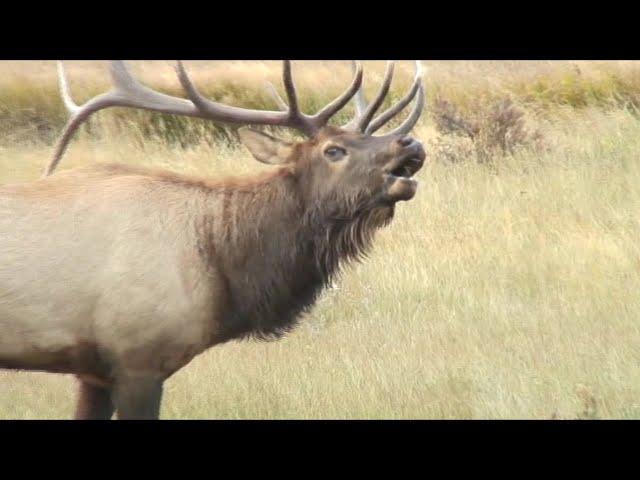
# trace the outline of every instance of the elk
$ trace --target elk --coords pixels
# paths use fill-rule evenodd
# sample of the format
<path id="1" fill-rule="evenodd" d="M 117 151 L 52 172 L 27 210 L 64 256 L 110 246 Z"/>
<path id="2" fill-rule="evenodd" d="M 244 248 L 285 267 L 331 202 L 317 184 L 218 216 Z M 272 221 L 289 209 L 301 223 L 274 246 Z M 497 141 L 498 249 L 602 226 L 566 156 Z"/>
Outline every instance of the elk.
<path id="1" fill-rule="evenodd" d="M 75 415 L 76 419 L 110 419 L 116 411 L 119 419 L 159 419 L 163 382 L 209 347 L 237 338 L 273 339 L 290 331 L 346 263 L 360 259 L 369 249 L 374 233 L 392 220 L 396 203 L 413 198 L 418 184 L 413 176 L 422 168 L 426 155 L 420 142 L 408 136 L 423 110 L 424 96 L 421 71 L 417 62 L 415 80 L 405 97 L 376 117 L 392 82 L 394 63 L 389 63 L 381 87 L 369 104 L 363 96 L 361 64 L 355 64 L 352 82 L 343 93 L 312 116 L 300 111 L 289 60 L 282 65 L 286 101 L 276 94 L 279 111 L 254 110 L 220 104 L 204 97 L 192 82 L 182 62 L 177 62 L 176 73 L 187 98 L 168 96 L 141 84 L 122 61 L 113 61 L 110 69 L 114 89 L 77 106 L 71 98 L 62 64 L 58 64 L 62 98 L 71 114 L 43 178 L 28 183 L 0 185 L 0 368 L 74 374 L 79 384 Z M 275 166 L 266 173 L 248 178 L 213 179 L 121 164 L 98 164 L 53 173 L 74 132 L 94 112 L 112 106 L 130 107 L 239 125 L 238 137 L 258 161 Z M 305 135 L 302 141 L 284 141 L 250 126 L 290 127 Z M 383 135 L 372 135 L 414 100 L 412 111 L 398 127 Z M 354 99 L 355 117 L 343 127 L 328 125 L 329 120 Z"/>

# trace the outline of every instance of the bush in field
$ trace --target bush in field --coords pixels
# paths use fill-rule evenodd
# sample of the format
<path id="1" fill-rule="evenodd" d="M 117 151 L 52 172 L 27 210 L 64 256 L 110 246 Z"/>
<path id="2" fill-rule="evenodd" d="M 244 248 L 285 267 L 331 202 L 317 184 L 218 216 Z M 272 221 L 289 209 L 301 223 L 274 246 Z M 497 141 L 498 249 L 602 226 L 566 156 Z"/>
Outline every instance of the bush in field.
<path id="1" fill-rule="evenodd" d="M 508 98 L 490 102 L 484 105 L 479 104 L 467 114 L 463 114 L 451 101 L 437 97 L 432 108 L 432 114 L 436 129 L 440 135 L 433 146 L 436 158 L 450 162 L 458 162 L 466 160 L 474 160 L 480 163 L 488 163 L 497 158 L 512 154 L 519 148 L 526 147 L 542 148 L 542 136 L 539 131 L 528 127 L 523 110 L 519 108 Z"/>

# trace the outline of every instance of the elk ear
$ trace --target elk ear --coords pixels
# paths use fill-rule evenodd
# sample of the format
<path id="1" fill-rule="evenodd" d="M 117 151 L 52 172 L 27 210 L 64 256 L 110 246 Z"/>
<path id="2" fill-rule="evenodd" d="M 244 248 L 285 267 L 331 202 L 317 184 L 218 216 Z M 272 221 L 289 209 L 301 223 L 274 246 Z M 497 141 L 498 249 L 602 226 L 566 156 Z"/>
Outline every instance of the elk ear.
<path id="1" fill-rule="evenodd" d="M 248 127 L 243 127 L 237 130 L 241 141 L 250 151 L 257 160 L 263 163 L 275 165 L 289 163 L 293 148 L 292 144 Z"/>

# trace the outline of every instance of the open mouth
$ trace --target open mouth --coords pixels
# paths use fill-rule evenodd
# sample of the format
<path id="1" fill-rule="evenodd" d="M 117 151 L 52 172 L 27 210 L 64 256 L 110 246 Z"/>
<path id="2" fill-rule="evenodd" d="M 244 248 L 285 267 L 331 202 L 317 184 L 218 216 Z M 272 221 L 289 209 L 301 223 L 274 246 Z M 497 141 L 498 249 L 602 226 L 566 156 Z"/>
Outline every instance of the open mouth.
<path id="1" fill-rule="evenodd" d="M 401 157 L 388 166 L 384 174 L 385 184 L 385 196 L 392 201 L 409 200 L 415 195 L 418 183 L 413 177 L 422 167 L 424 162 L 424 155 L 419 152 L 413 152 Z"/>
<path id="2" fill-rule="evenodd" d="M 410 154 L 400 158 L 387 170 L 387 174 L 396 177 L 408 179 L 410 178 L 422 168 L 424 158 L 417 154 Z"/>
<path id="3" fill-rule="evenodd" d="M 401 160 L 400 164 L 394 168 L 389 172 L 392 176 L 399 177 L 410 178 L 421 168 L 422 164 L 422 160 L 416 155 L 414 155 Z"/>

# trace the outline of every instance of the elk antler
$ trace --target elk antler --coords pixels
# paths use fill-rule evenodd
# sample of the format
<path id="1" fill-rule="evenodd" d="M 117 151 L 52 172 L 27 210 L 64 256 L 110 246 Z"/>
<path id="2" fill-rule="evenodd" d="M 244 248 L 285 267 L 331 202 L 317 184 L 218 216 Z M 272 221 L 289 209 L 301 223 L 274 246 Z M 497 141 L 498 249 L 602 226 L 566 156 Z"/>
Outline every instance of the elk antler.
<path id="1" fill-rule="evenodd" d="M 350 122 L 343 126 L 344 129 L 357 131 L 367 134 L 373 134 L 405 108 L 417 94 L 417 100 L 410 114 L 401 125 L 388 133 L 388 135 L 401 134 L 408 134 L 417 122 L 424 106 L 424 88 L 422 84 L 423 69 L 420 62 L 416 60 L 415 65 L 416 71 L 413 84 L 405 96 L 373 120 L 373 116 L 379 108 L 388 92 L 393 74 L 393 62 L 388 64 L 383 83 L 371 105 L 367 103 L 361 86 L 354 96 L 355 110 L 355 116 Z M 356 68 L 354 62 L 352 67 Z"/>
<path id="2" fill-rule="evenodd" d="M 178 62 L 177 70 L 179 79 L 189 98 L 200 112 L 207 118 L 225 122 L 268 125 L 289 127 L 297 129 L 310 136 L 316 133 L 326 124 L 332 116 L 345 106 L 360 87 L 362 80 L 362 68 L 357 65 L 351 85 L 338 97 L 312 116 L 306 115 L 299 110 L 295 85 L 292 78 L 290 61 L 283 61 L 283 81 L 287 95 L 289 105 L 287 111 L 269 111 L 251 110 L 228 106 L 207 99 L 200 94 L 189 78 L 181 62 Z"/>
<path id="3" fill-rule="evenodd" d="M 181 84 L 190 100 L 159 93 L 143 85 L 133 77 L 123 61 L 111 61 L 110 71 L 114 87 L 110 91 L 97 96 L 80 106 L 75 104 L 71 98 L 62 63 L 58 61 L 58 71 L 61 94 L 65 106 L 71 115 L 56 146 L 53 157 L 43 175 L 48 176 L 55 170 L 75 131 L 95 112 L 102 109 L 115 106 L 136 108 L 172 114 L 203 118 L 221 122 L 289 127 L 297 129 L 310 136 L 326 125 L 330 118 L 348 103 L 360 88 L 362 81 L 362 69 L 359 64 L 355 66 L 354 77 L 349 87 L 338 97 L 314 115 L 306 115 L 299 110 L 295 86 L 292 77 L 290 60 L 283 63 L 283 81 L 287 95 L 289 106 L 285 111 L 267 111 L 248 109 L 224 105 L 210 100 L 202 96 L 191 81 L 182 63 L 178 62 L 176 70 Z"/>

